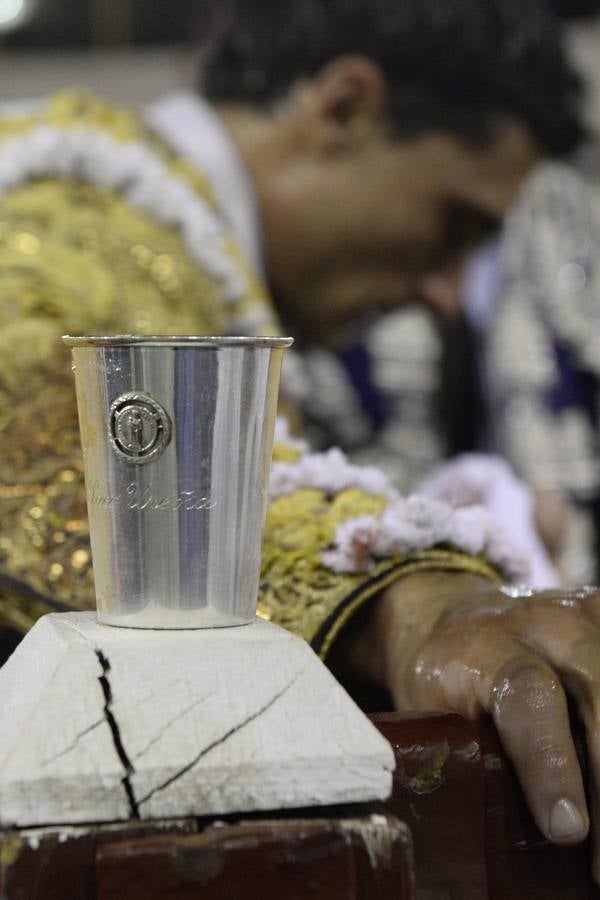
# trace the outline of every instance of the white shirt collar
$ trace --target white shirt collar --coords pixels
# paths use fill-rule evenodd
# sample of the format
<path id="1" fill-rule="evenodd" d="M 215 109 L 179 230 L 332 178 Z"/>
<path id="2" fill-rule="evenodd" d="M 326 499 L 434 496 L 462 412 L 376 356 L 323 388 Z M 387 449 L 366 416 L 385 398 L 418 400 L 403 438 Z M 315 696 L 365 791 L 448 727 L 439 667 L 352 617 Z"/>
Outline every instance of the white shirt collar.
<path id="1" fill-rule="evenodd" d="M 233 141 L 212 107 L 203 99 L 190 91 L 179 91 L 160 99 L 145 109 L 145 120 L 167 141 L 176 152 L 197 166 L 208 178 L 214 191 L 221 213 L 259 274 L 264 274 L 260 220 L 257 198 L 250 178 Z"/>

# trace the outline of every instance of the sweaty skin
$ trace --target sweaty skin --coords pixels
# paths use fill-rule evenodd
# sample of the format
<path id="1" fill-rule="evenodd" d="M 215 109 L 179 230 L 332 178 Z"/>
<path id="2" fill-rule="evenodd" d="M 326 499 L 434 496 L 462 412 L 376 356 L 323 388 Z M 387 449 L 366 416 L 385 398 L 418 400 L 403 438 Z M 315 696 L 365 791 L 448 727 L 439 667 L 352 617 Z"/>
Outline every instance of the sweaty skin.
<path id="1" fill-rule="evenodd" d="M 430 710 L 453 711 L 472 719 L 486 712 L 493 717 L 504 746 L 515 767 L 538 827 L 551 841 L 570 845 L 586 838 L 590 821 L 581 774 L 571 734 L 567 706 L 567 693 L 574 700 L 586 730 L 593 781 L 592 815 L 600 815 L 600 590 L 527 592 L 525 597 L 510 589 L 499 589 L 485 579 L 465 574 L 432 573 L 410 576 L 394 584 L 341 639 L 333 662 L 389 689 L 399 711 Z M 596 831 L 593 866 L 595 879 L 600 882 L 600 835 Z"/>

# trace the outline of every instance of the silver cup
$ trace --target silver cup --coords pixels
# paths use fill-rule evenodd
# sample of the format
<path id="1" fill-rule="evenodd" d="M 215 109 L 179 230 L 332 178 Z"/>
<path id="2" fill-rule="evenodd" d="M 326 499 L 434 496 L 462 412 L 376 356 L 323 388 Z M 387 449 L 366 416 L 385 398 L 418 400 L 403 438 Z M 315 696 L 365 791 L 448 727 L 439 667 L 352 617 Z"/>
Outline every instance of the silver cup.
<path id="1" fill-rule="evenodd" d="M 169 337 L 64 337 L 72 350 L 84 461 L 98 619 L 107 624 L 143 628 L 196 628 L 244 624 L 255 618 L 270 464 L 283 350 L 293 342 L 284 338 Z"/>

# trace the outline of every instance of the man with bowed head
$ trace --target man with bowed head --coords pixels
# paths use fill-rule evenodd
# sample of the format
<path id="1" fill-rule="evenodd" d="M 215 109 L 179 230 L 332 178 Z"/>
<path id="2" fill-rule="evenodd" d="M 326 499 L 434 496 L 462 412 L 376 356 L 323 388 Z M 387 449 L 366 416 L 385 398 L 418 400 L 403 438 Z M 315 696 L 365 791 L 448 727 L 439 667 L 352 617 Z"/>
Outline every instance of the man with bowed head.
<path id="1" fill-rule="evenodd" d="M 3 620 L 13 626 L 49 607 L 93 602 L 90 571 L 81 566 L 88 534 L 81 518 L 83 500 L 72 390 L 55 350 L 61 332 L 209 333 L 290 330 L 303 342 L 340 347 L 374 308 L 390 308 L 417 294 L 440 310 L 453 308 L 459 271 L 466 253 L 502 218 L 532 166 L 544 156 L 565 156 L 579 143 L 578 84 L 563 58 L 554 26 L 535 0 L 234 0 L 214 3 L 204 61 L 204 99 L 186 94 L 163 99 L 147 110 L 143 120 L 89 97 L 63 95 L 6 117 L 0 145 L 1 217 L 6 238 L 0 249 L 0 398 L 9 418 L 0 432 L 1 521 L 0 562 Z M 422 498 L 401 499 L 376 473 L 349 466 L 340 454 L 308 455 L 294 440 L 276 443 L 259 610 L 308 639 L 340 675 L 350 673 L 388 688 L 399 710 L 452 710 L 464 715 L 492 714 L 541 831 L 558 844 L 582 841 L 589 829 L 589 815 L 567 715 L 567 692 L 574 698 L 587 730 L 596 804 L 600 785 L 600 594 L 592 590 L 537 592 L 500 587 L 503 578 L 519 572 L 519 560 L 480 508 L 453 509 Z M 42 420 L 44 438 L 31 447 L 23 409 Z M 40 410 L 52 392 L 52 418 Z"/>

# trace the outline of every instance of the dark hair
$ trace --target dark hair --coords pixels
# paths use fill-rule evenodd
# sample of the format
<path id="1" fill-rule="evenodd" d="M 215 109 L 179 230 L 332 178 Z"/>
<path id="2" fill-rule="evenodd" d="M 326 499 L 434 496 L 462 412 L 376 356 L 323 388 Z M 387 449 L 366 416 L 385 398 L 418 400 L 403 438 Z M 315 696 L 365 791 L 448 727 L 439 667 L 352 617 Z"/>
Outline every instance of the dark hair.
<path id="1" fill-rule="evenodd" d="M 599 0 L 546 0 L 546 4 L 560 17 L 566 19 L 579 19 L 597 16 L 600 12 L 600 4 Z"/>
<path id="2" fill-rule="evenodd" d="M 443 129 L 477 142 L 491 139 L 499 114 L 515 117 L 526 123 L 545 153 L 561 156 L 573 150 L 584 134 L 580 119 L 581 84 L 562 51 L 558 24 L 540 0 L 213 0 L 210 35 L 205 44 L 203 91 L 215 102 L 234 101 L 266 106 L 282 99 L 297 80 L 315 75 L 329 60 L 346 53 L 364 54 L 378 63 L 387 80 L 389 121 L 395 135 L 412 136 L 432 128 Z"/>

